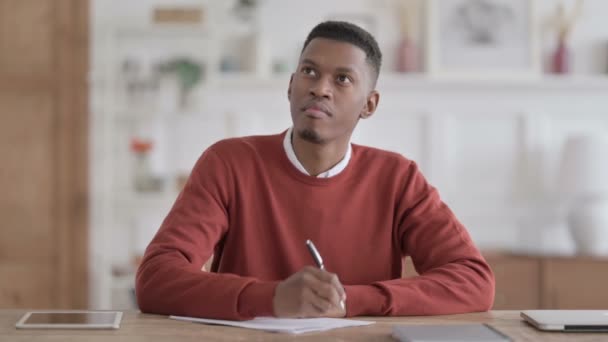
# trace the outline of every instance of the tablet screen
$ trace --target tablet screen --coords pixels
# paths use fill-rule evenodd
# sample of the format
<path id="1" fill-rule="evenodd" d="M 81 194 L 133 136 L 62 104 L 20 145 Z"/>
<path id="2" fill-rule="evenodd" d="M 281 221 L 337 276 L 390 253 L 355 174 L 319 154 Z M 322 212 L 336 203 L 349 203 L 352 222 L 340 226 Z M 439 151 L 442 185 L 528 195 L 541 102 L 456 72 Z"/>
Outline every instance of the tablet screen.
<path id="1" fill-rule="evenodd" d="M 115 319 L 114 313 L 110 312 L 96 312 L 94 313 L 32 313 L 28 319 L 23 323 L 28 324 L 113 324 Z"/>
<path id="2" fill-rule="evenodd" d="M 38 327 L 51 328 L 55 327 L 72 328 L 118 328 L 121 319 L 122 313 L 111 311 L 87 311 L 65 312 L 57 311 L 55 312 L 49 311 L 43 312 L 29 312 L 17 323 L 17 328 L 34 328 Z"/>

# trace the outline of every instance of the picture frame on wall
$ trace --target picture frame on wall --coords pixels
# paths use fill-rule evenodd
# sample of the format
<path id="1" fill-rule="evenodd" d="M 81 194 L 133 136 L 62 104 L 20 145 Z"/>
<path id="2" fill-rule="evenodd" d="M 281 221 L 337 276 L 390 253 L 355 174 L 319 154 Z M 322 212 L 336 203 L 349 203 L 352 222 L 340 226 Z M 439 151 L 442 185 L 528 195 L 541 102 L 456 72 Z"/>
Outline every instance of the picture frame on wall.
<path id="1" fill-rule="evenodd" d="M 427 50 L 426 57 L 427 69 L 431 77 L 450 77 L 472 79 L 533 79 L 541 76 L 541 60 L 539 50 L 538 33 L 535 15 L 535 0 L 427 0 L 426 16 Z"/>

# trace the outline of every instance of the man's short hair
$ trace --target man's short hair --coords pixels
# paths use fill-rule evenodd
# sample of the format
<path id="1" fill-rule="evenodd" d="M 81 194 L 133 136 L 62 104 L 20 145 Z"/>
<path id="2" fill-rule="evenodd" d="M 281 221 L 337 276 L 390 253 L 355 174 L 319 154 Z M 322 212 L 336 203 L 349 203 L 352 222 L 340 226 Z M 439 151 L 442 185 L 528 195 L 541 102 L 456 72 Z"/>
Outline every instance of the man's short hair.
<path id="1" fill-rule="evenodd" d="M 374 82 L 377 81 L 381 66 L 382 60 L 382 54 L 375 38 L 370 33 L 358 26 L 348 22 L 340 21 L 326 21 L 319 24 L 312 29 L 305 41 L 302 52 L 314 38 L 324 38 L 349 43 L 358 47 L 364 51 L 366 55 L 366 60 L 373 69 Z"/>

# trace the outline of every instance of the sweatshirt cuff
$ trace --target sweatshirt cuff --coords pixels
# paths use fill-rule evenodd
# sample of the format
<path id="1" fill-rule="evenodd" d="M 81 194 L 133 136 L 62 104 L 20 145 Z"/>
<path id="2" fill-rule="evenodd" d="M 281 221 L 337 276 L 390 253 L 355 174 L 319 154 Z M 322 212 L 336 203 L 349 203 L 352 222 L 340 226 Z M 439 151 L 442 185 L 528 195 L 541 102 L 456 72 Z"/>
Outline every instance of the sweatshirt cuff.
<path id="1" fill-rule="evenodd" d="M 238 312 L 242 319 L 250 319 L 261 316 L 274 316 L 273 299 L 277 282 L 252 282 L 245 287 L 240 294 L 238 300 Z"/>
<path id="2" fill-rule="evenodd" d="M 372 316 L 380 316 L 386 314 L 387 303 L 388 299 L 384 292 L 378 287 L 371 285 L 345 285 L 346 299 L 346 316 L 350 317 L 367 315 Z"/>

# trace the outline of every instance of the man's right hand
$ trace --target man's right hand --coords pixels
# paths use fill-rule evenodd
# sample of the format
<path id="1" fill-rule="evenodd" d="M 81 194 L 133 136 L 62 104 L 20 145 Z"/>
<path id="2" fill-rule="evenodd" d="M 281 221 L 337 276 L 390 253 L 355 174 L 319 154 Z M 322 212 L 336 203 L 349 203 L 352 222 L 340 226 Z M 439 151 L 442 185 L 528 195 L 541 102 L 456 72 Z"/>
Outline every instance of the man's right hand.
<path id="1" fill-rule="evenodd" d="M 274 313 L 276 317 L 295 317 L 299 318 L 310 317 L 344 317 L 346 313 L 339 302 L 346 300 L 346 296 L 342 285 L 336 275 L 311 266 L 308 266 L 278 284 L 276 288 L 273 300 Z"/>

